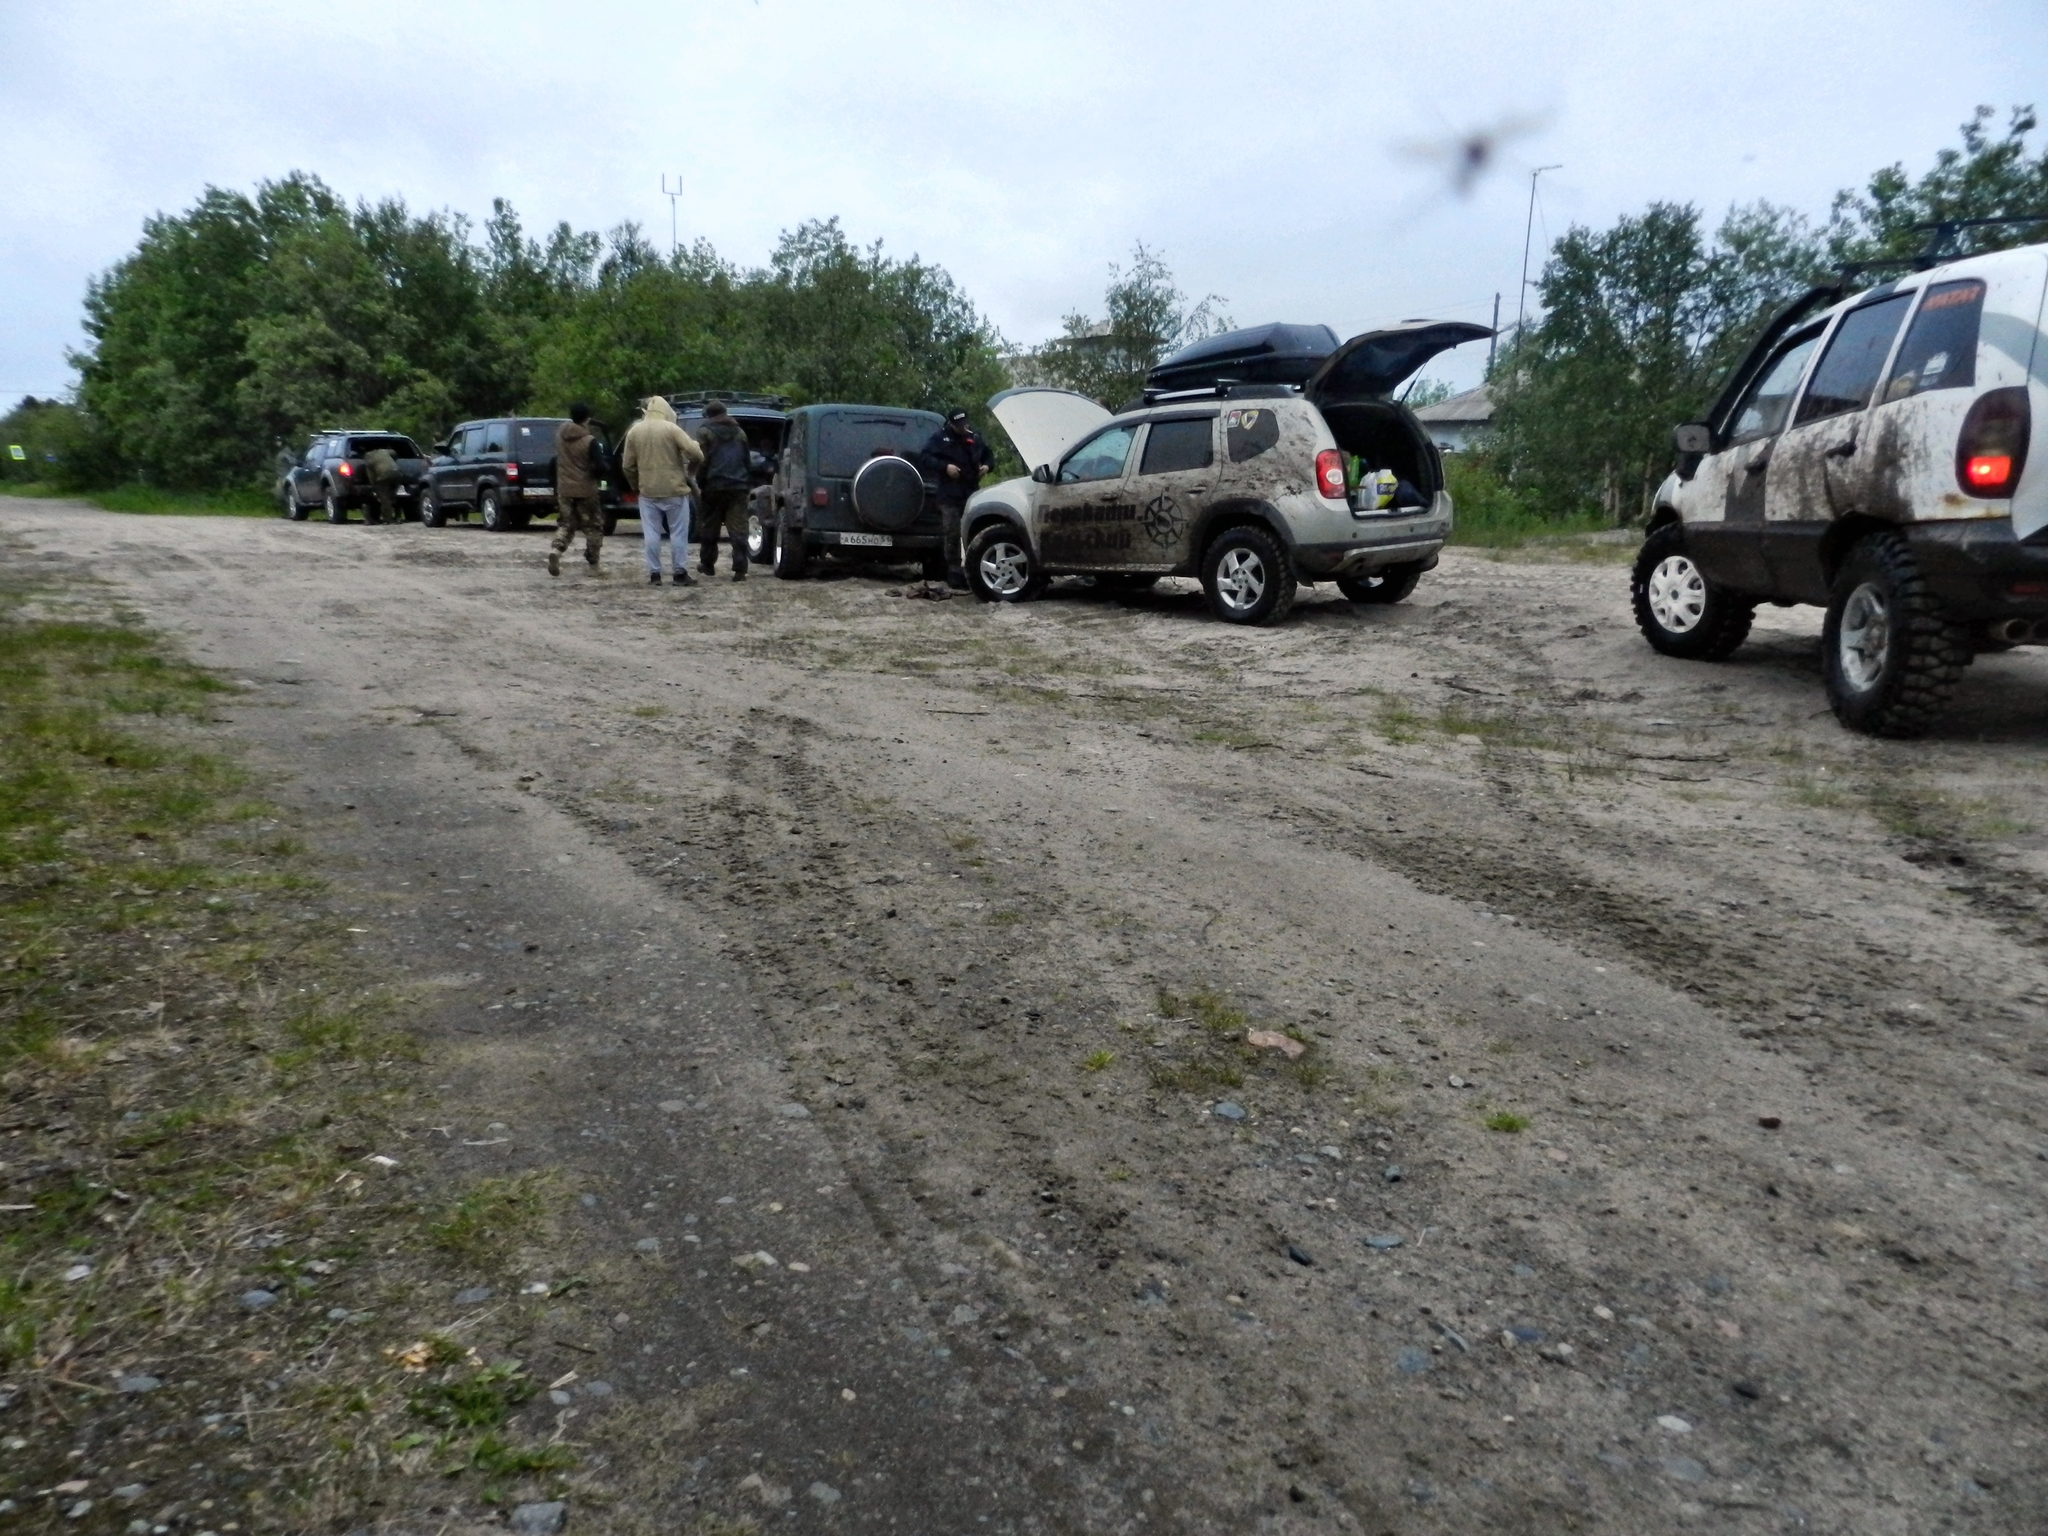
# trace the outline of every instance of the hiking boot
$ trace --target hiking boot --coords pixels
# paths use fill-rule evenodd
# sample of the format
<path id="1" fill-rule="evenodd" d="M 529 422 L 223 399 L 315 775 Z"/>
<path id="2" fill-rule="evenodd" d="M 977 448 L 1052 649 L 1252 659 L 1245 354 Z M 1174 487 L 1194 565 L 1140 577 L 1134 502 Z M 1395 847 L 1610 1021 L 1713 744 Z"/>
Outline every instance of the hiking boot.
<path id="1" fill-rule="evenodd" d="M 584 556 L 586 563 L 594 570 L 599 566 L 599 555 L 597 551 L 586 549 Z"/>
<path id="2" fill-rule="evenodd" d="M 673 572 L 672 579 L 673 585 L 680 587 L 690 587 L 697 584 L 695 580 L 686 569 L 680 569 Z"/>
<path id="3" fill-rule="evenodd" d="M 747 580 L 748 566 L 747 561 L 742 560 L 735 563 L 732 576 L 733 582 L 741 582 Z"/>
<path id="4" fill-rule="evenodd" d="M 662 576 L 657 570 L 649 573 L 648 580 L 650 585 L 659 587 L 662 583 Z"/>
<path id="5" fill-rule="evenodd" d="M 553 577 L 558 577 L 560 573 L 560 551 L 550 550 L 547 559 L 547 567 L 549 574 Z"/>

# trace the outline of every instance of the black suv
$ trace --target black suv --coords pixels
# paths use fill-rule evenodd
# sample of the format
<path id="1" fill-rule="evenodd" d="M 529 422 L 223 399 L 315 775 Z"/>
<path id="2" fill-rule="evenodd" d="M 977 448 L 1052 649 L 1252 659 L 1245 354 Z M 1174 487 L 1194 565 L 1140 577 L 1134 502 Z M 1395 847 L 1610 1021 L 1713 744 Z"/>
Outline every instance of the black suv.
<path id="1" fill-rule="evenodd" d="M 677 414 L 679 426 L 694 438 L 703 423 L 705 407 L 713 400 L 725 402 L 730 418 L 744 430 L 750 444 L 752 469 L 748 545 L 750 558 L 757 558 L 765 537 L 764 524 L 772 523 L 772 515 L 763 518 L 765 488 L 770 486 L 789 431 L 788 399 L 784 396 L 718 389 L 671 395 L 667 398 Z"/>
<path id="2" fill-rule="evenodd" d="M 421 521 L 438 528 L 451 516 L 464 516 L 473 509 L 487 531 L 511 531 L 526 527 L 536 517 L 555 516 L 555 433 L 566 418 L 512 417 L 469 422 L 452 429 L 445 440 L 437 444 L 420 503 Z M 599 492 L 608 528 L 618 515 L 617 476 L 608 472 Z M 612 460 L 609 448 L 601 448 L 600 457 L 609 466 Z"/>
<path id="3" fill-rule="evenodd" d="M 326 521 L 333 524 L 346 523 L 350 508 L 362 506 L 367 521 L 381 521 L 382 511 L 369 480 L 364 457 L 378 449 L 388 449 L 397 456 L 401 477 L 396 493 L 401 511 L 411 517 L 428 470 L 427 456 L 413 440 L 401 434 L 361 429 L 335 429 L 315 434 L 300 461 L 280 477 L 278 489 L 284 517 L 303 522 L 314 507 L 323 507 Z"/>
<path id="4" fill-rule="evenodd" d="M 917 465 L 921 446 L 943 426 L 943 417 L 930 411 L 859 405 L 831 404 L 800 407 L 788 414 L 788 437 L 767 494 L 756 502 L 763 508 L 762 538 L 752 558 L 772 560 L 776 576 L 792 580 L 804 575 L 811 555 L 824 552 L 869 559 L 916 554 L 930 571 L 945 572 L 941 514 L 930 490 L 905 496 L 900 482 L 912 474 L 908 469 L 883 479 L 892 492 L 863 501 L 854 496 L 854 478 L 870 460 L 880 458 Z"/>

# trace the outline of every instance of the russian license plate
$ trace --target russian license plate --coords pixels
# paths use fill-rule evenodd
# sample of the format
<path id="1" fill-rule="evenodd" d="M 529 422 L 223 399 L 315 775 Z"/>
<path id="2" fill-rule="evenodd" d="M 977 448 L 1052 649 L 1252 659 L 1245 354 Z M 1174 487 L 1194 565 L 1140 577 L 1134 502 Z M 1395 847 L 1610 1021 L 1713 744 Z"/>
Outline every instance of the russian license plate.
<path id="1" fill-rule="evenodd" d="M 878 547 L 893 547 L 893 539 L 891 535 L 870 533 L 841 533 L 838 537 L 838 542 L 842 545 L 848 545 Z"/>

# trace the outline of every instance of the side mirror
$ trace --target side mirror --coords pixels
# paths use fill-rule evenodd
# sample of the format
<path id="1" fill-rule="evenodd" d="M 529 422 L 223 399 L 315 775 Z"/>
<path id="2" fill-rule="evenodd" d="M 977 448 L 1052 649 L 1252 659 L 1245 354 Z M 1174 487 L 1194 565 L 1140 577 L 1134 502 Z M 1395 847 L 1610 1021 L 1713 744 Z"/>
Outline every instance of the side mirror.
<path id="1" fill-rule="evenodd" d="M 1705 423 L 1695 422 L 1678 425 L 1673 431 L 1673 439 L 1677 452 L 1682 455 L 1703 455 L 1713 452 L 1714 446 L 1711 427 Z"/>
<path id="2" fill-rule="evenodd" d="M 1055 478 L 1052 466 L 1048 464 L 1041 464 L 1033 469 L 1030 477 L 1033 482 L 1041 484 L 1050 484 L 1054 483 Z"/>

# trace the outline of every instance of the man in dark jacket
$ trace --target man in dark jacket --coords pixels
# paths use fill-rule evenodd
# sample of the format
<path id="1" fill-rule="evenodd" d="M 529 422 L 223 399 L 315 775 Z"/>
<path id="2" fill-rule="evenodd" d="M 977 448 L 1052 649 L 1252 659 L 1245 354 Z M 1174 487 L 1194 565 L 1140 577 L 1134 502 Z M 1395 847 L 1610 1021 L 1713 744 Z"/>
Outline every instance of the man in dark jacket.
<path id="1" fill-rule="evenodd" d="M 751 479 L 751 449 L 744 430 L 731 418 L 727 405 L 715 399 L 705 406 L 704 418 L 695 435 L 706 459 L 700 475 L 705 520 L 700 529 L 700 571 L 707 576 L 714 574 L 720 529 L 725 528 L 732 548 L 734 581 L 745 580 L 748 567 L 746 518 Z"/>
<path id="2" fill-rule="evenodd" d="M 585 559 L 594 574 L 598 571 L 604 532 L 598 480 L 602 468 L 596 456 L 598 441 L 586 424 L 591 416 L 590 406 L 578 401 L 571 406 L 570 420 L 561 424 L 555 436 L 555 490 L 557 502 L 557 527 L 548 558 L 549 574 L 559 576 L 561 556 L 570 548 L 580 528 L 585 537 Z"/>
<path id="3" fill-rule="evenodd" d="M 979 486 L 981 478 L 995 464 L 991 449 L 972 429 L 966 410 L 957 408 L 949 412 L 945 426 L 928 439 L 919 454 L 920 467 L 928 479 L 935 480 L 942 518 L 948 585 L 957 591 L 967 589 L 960 541 L 961 521 L 965 503 Z"/>

